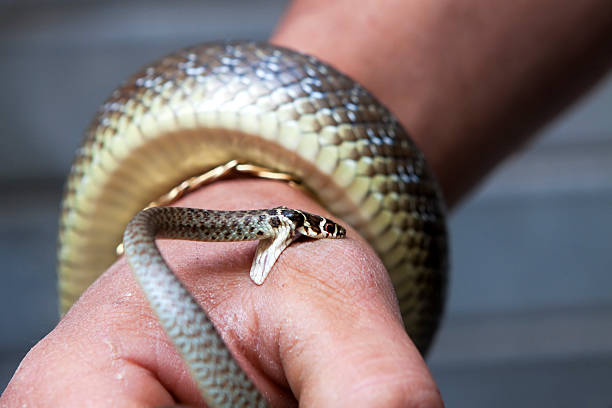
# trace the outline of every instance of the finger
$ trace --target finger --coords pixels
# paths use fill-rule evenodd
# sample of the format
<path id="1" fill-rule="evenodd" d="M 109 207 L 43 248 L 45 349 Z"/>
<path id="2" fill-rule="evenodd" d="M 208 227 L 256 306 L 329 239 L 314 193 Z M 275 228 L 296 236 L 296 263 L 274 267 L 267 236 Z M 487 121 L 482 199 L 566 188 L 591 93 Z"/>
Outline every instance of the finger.
<path id="1" fill-rule="evenodd" d="M 283 273 L 273 275 L 267 289 L 275 293 L 263 310 L 259 310 L 261 321 L 276 322 L 276 329 L 260 334 L 267 342 L 278 345 L 279 358 L 291 389 L 303 406 L 399 407 L 420 406 L 434 407 L 443 405 L 439 392 L 420 354 L 405 332 L 399 313 L 392 286 L 385 269 L 370 247 L 354 231 L 349 229 L 348 239 L 320 243 L 316 241 L 303 242 L 288 248 L 280 266 Z M 274 334 L 278 334 L 277 338 L 265 338 Z M 291 259 L 300 259 L 297 264 Z"/>
<path id="2" fill-rule="evenodd" d="M 93 406 L 154 406 L 174 403 L 173 395 L 163 383 L 165 378 L 151 374 L 167 372 L 166 367 L 176 366 L 172 357 L 171 349 L 159 331 L 136 287 L 134 280 L 115 265 L 86 292 L 54 330 L 36 345 L 23 360 L 2 397 L 2 406 Z M 182 392 L 184 400 L 199 402 L 198 395 L 188 389 Z M 150 359 L 137 359 L 131 358 L 141 352 L 146 353 Z"/>

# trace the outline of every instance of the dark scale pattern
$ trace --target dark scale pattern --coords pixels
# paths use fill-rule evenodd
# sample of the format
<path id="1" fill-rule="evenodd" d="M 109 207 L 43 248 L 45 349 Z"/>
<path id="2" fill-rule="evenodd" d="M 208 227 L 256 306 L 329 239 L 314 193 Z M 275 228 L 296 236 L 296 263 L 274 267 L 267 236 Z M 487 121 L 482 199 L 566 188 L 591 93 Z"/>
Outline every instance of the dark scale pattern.
<path id="1" fill-rule="evenodd" d="M 157 207 L 144 211 L 155 215 L 156 224 L 158 229 L 156 233 L 161 238 L 174 238 L 198 241 L 239 241 L 256 240 L 273 237 L 275 234 L 274 230 L 280 223 L 275 209 L 273 214 L 259 211 L 254 214 L 247 211 L 227 211 L 196 209 L 187 209 L 171 207 Z M 259 230 L 263 234 L 258 234 Z"/>

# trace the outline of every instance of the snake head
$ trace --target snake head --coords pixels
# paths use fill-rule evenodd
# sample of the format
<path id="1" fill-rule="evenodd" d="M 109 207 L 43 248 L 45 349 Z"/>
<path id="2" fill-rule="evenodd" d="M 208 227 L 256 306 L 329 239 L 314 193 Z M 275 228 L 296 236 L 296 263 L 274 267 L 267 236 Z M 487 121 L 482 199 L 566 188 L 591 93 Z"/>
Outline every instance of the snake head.
<path id="1" fill-rule="evenodd" d="M 346 235 L 346 231 L 344 227 L 339 224 L 332 221 L 323 217 L 318 217 L 322 219 L 321 220 L 318 230 L 317 235 L 313 238 L 344 238 Z M 312 236 L 311 234 L 307 236 Z"/>
<path id="2" fill-rule="evenodd" d="M 295 226 L 295 230 L 301 234 L 311 238 L 319 239 L 324 238 L 344 238 L 346 235 L 346 231 L 344 227 L 324 217 L 299 210 L 283 209 L 282 214 L 291 220 Z"/>

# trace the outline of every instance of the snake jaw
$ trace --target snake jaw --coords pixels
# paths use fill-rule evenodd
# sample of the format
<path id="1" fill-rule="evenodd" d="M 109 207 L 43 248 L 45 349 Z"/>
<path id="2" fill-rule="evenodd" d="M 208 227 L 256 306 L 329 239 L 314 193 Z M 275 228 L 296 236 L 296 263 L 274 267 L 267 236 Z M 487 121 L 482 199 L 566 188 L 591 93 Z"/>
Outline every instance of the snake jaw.
<path id="1" fill-rule="evenodd" d="M 338 239 L 347 237 L 346 236 L 346 229 L 341 225 L 332 221 L 325 219 L 326 223 L 322 228 L 330 234 L 326 238 Z M 330 230 L 333 226 L 333 232 L 330 232 Z"/>
<path id="2" fill-rule="evenodd" d="M 337 239 L 346 237 L 346 232 L 345 228 L 338 224 L 334 222 L 323 217 L 321 217 L 322 219 L 320 223 L 316 232 L 316 236 L 312 236 L 315 238 L 320 238 Z"/>
<path id="3" fill-rule="evenodd" d="M 314 239 L 335 239 L 344 238 L 346 235 L 346 231 L 344 227 L 328 219 L 317 215 L 306 213 L 308 216 L 304 224 L 295 229 L 301 234 Z"/>
<path id="4" fill-rule="evenodd" d="M 316 239 L 331 238 L 344 238 L 346 235 L 346 231 L 344 227 L 324 217 L 301 210 L 292 209 L 285 207 L 279 207 L 275 209 L 280 217 L 286 218 L 286 222 L 291 223 L 296 232 L 307 237 Z"/>

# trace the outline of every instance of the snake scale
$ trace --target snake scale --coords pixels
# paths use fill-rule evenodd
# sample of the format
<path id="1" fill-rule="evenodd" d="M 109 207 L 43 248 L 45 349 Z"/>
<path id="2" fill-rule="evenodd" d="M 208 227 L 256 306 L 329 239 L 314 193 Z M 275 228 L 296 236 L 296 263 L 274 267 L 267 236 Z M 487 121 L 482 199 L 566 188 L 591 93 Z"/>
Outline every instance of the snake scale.
<path id="1" fill-rule="evenodd" d="M 185 359 L 208 406 L 264 406 L 265 401 L 235 362 L 206 315 L 162 259 L 154 244 L 155 236 L 205 240 L 260 239 L 252 271 L 262 282 L 284 247 L 299 233 L 316 237 L 343 237 L 342 227 L 322 217 L 282 207 L 269 210 L 253 210 L 234 213 L 193 209 L 153 208 L 140 212 L 147 204 L 187 178 L 234 159 L 293 175 L 332 213 L 353 226 L 374 248 L 388 270 L 395 288 L 406 330 L 424 354 L 437 328 L 444 303 L 448 258 L 444 208 L 440 190 L 421 153 L 392 114 L 360 85 L 327 64 L 307 55 L 265 43 L 228 42 L 204 44 L 181 50 L 141 70 L 111 94 L 94 119 L 76 155 L 66 184 L 59 229 L 58 268 L 61 313 L 65 313 L 84 291 L 116 258 L 115 248 L 123 238 L 128 259 L 149 301 L 162 321 L 165 313 L 188 317 L 181 319 L 187 333 L 166 331 Z M 162 284 L 174 298 L 151 298 L 151 286 Z M 212 229 L 202 224 L 206 217 L 212 218 Z M 258 259 L 267 265 L 256 267 Z M 248 231 L 236 232 L 243 225 Z"/>

